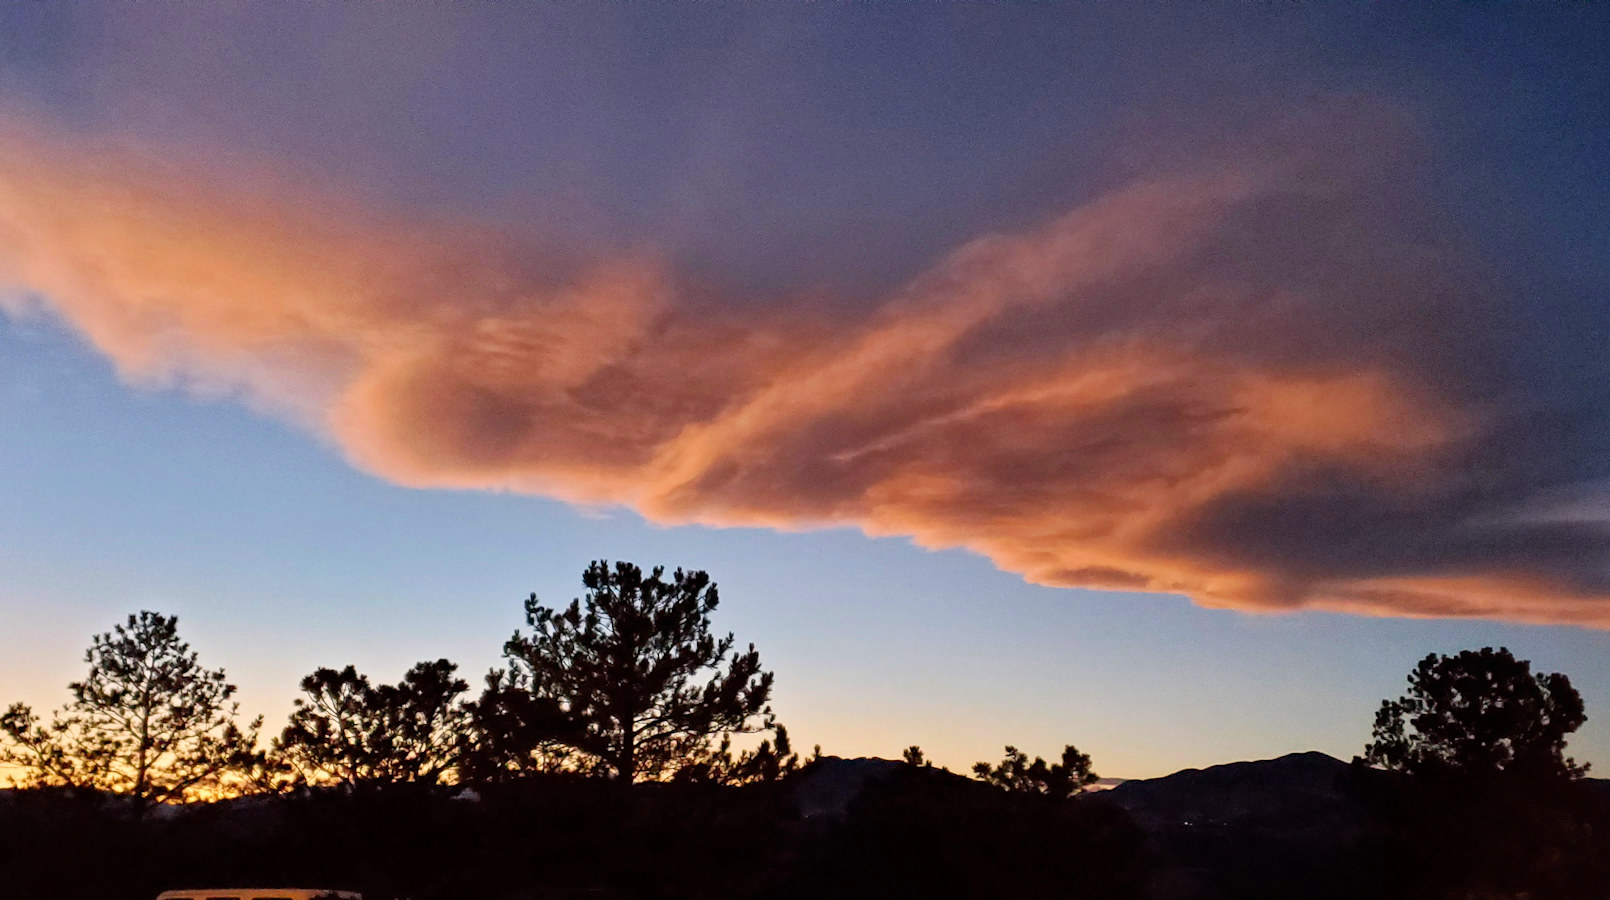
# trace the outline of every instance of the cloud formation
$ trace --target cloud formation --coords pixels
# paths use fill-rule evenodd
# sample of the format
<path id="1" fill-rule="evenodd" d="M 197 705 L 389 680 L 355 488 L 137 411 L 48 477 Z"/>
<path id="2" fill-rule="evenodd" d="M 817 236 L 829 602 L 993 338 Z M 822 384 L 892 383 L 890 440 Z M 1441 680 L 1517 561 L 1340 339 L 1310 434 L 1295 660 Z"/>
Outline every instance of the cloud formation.
<path id="1" fill-rule="evenodd" d="M 965 547 L 1038 584 L 1182 593 L 1205 605 L 1257 610 L 1324 608 L 1387 615 L 1473 616 L 1610 627 L 1610 535 L 1596 497 L 1610 474 L 1602 426 L 1607 364 L 1576 334 L 1603 322 L 1585 298 L 1522 285 L 1461 246 L 1390 153 L 1267 139 L 1253 159 L 1229 152 L 1133 177 L 1037 228 L 971 240 L 870 308 L 709 295 L 654 253 L 561 254 L 471 222 L 424 222 L 367 208 L 270 172 L 204 171 L 146 149 L 96 146 L 14 124 L 0 130 L 0 278 L 33 292 L 135 380 L 238 393 L 333 438 L 356 465 L 404 485 L 501 489 L 635 509 L 656 522 L 801 528 L 845 525 L 934 547 Z"/>

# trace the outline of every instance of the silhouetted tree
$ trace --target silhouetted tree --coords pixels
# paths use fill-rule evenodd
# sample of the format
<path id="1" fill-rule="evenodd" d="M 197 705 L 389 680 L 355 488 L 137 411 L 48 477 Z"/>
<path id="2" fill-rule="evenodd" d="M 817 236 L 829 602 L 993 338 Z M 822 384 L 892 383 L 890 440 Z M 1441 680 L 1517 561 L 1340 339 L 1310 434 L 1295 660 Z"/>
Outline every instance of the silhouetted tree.
<path id="1" fill-rule="evenodd" d="M 415 664 L 398 684 L 373 685 L 350 664 L 340 671 L 321 667 L 300 682 L 305 697 L 297 699 L 290 721 L 275 745 L 275 754 L 304 781 L 315 783 L 371 784 L 438 783 L 457 765 L 466 741 L 468 712 L 459 699 L 469 685 L 455 676 L 456 665 L 445 659 Z"/>
<path id="2" fill-rule="evenodd" d="M 130 799 L 137 819 L 153 804 L 182 801 L 232 788 L 228 775 L 254 766 L 260 759 L 255 749 L 261 718 L 242 730 L 236 723 L 239 705 L 231 700 L 237 689 L 227 681 L 224 670 L 203 669 L 196 654 L 177 634 L 177 618 L 143 610 L 109 632 L 95 636 L 84 658 L 90 668 L 84 680 L 70 684 L 72 699 L 45 726 L 27 705 L 16 703 L 0 719 L 0 728 L 8 739 L 0 760 L 23 767 L 26 784 L 88 788 L 125 795 Z"/>
<path id="3" fill-rule="evenodd" d="M 930 764 L 926 759 L 924 754 L 920 747 L 916 745 L 911 745 L 903 751 L 903 761 L 910 765 L 918 767 L 928 767 Z"/>
<path id="4" fill-rule="evenodd" d="M 1024 752 L 1007 745 L 1002 762 L 992 768 L 988 762 L 977 762 L 972 771 L 978 779 L 1013 792 L 1042 794 L 1058 798 L 1066 798 L 1081 792 L 1099 778 L 1091 769 L 1091 758 L 1071 745 L 1064 747 L 1060 763 L 1047 764 L 1043 758 L 1037 757 L 1031 763 Z"/>
<path id="5" fill-rule="evenodd" d="M 582 575 L 587 594 L 560 611 L 543 606 L 533 593 L 525 607 L 532 634 L 516 633 L 505 645 L 510 684 L 555 703 L 574 726 L 564 742 L 622 781 L 660 778 L 707 757 L 718 736 L 772 729 L 775 723 L 768 702 L 774 676 L 762 670 L 757 650 L 735 652 L 731 633 L 718 639 L 711 634 L 709 615 L 718 606 L 718 591 L 705 572 L 676 570 L 668 580 L 661 566 L 646 576 L 636 564 L 593 562 Z"/>
<path id="6" fill-rule="evenodd" d="M 1408 676 L 1409 692 L 1398 699 L 1383 701 L 1362 760 L 1372 766 L 1419 775 L 1442 776 L 1488 776 L 1503 773 L 1566 779 L 1580 777 L 1586 769 L 1564 755 L 1566 738 L 1587 720 L 1582 699 L 1564 674 L 1533 674 L 1528 661 L 1515 659 L 1506 648 L 1486 648 L 1450 656 L 1427 655 Z"/>
<path id="7" fill-rule="evenodd" d="M 460 771 L 468 781 L 478 782 L 506 781 L 534 773 L 553 773 L 579 770 L 588 771 L 597 761 L 579 756 L 571 745 L 579 739 L 582 730 L 556 699 L 546 696 L 539 696 L 530 691 L 530 679 L 510 670 L 494 669 L 487 674 L 483 691 L 479 699 L 467 705 L 469 721 Z"/>
<path id="8" fill-rule="evenodd" d="M 730 785 L 756 784 L 778 781 L 801 768 L 800 758 L 792 749 L 787 729 L 779 723 L 773 727 L 773 737 L 763 740 L 756 748 L 733 755 L 730 735 L 723 735 L 719 745 L 706 753 L 693 756 L 676 769 L 675 780 L 683 782 L 711 782 Z"/>
<path id="9" fill-rule="evenodd" d="M 743 752 L 723 774 L 722 782 L 732 784 L 740 784 L 778 781 L 798 770 L 801 764 L 799 756 L 792 749 L 787 730 L 782 724 L 773 724 L 772 729 L 773 737 L 762 741 L 754 750 Z M 723 750 L 729 740 L 730 736 L 723 736 Z"/>
<path id="10" fill-rule="evenodd" d="M 1608 874 L 1604 799 L 1579 778 L 1586 769 L 1564 755 L 1566 737 L 1585 721 L 1583 702 L 1564 674 L 1535 674 L 1527 661 L 1515 659 L 1507 649 L 1486 648 L 1447 656 L 1428 654 L 1408 676 L 1409 690 L 1402 698 L 1384 701 L 1374 722 L 1373 739 L 1354 763 L 1361 769 L 1357 785 L 1387 827 L 1384 860 L 1409 897 L 1491 897 L 1574 898 L 1602 896 Z"/>
<path id="11" fill-rule="evenodd" d="M 295 700 L 289 723 L 275 743 L 274 754 L 304 780 L 310 782 L 335 782 L 355 786 L 360 780 L 368 753 L 366 746 L 367 717 L 364 708 L 373 690 L 366 678 L 350 665 L 339 671 L 322 667 L 302 679 L 300 687 L 305 696 Z"/>
<path id="12" fill-rule="evenodd" d="M 373 745 L 378 752 L 377 766 L 383 779 L 393 782 L 438 782 L 454 767 L 463 743 L 467 716 L 460 698 L 468 689 L 468 683 L 456 676 L 457 665 L 445 659 L 432 662 L 420 662 L 410 669 L 399 683 L 379 685 L 375 690 L 375 704 L 381 731 Z"/>

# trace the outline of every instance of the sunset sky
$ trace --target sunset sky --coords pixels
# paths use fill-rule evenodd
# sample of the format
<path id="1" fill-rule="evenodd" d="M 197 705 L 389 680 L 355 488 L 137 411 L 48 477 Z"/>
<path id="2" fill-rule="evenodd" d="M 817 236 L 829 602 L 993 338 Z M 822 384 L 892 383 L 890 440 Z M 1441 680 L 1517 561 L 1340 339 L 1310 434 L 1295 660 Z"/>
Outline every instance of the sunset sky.
<path id="1" fill-rule="evenodd" d="M 288 4 L 0 5 L 0 700 L 59 705 L 91 635 L 141 607 L 174 613 L 206 663 L 227 667 L 245 708 L 278 731 L 303 673 L 348 663 L 390 681 L 419 659 L 449 656 L 476 682 L 518 624 L 525 595 L 567 602 L 595 557 L 708 569 L 722 589 L 717 626 L 755 644 L 778 679 L 774 706 L 798 743 L 843 756 L 894 756 L 913 742 L 955 769 L 1014 745 L 1048 756 L 1075 742 L 1105 775 L 1132 777 L 1315 748 L 1347 759 L 1365 743 L 1374 710 L 1424 654 L 1497 644 L 1573 679 L 1589 708 L 1571 752 L 1610 772 L 1610 5 L 1418 5 L 590 4 Z"/>

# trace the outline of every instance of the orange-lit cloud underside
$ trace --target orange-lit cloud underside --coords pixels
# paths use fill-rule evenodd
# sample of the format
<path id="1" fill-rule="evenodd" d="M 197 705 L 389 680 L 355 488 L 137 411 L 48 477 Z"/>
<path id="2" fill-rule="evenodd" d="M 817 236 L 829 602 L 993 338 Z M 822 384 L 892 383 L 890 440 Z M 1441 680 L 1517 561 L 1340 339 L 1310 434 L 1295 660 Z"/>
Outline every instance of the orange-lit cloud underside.
<path id="1" fill-rule="evenodd" d="M 1610 626 L 1606 592 L 1594 577 L 1606 544 L 1593 525 L 1564 526 L 1520 509 L 1532 482 L 1498 491 L 1470 468 L 1502 411 L 1417 353 L 1438 322 L 1419 307 L 1460 287 L 1437 252 L 1404 246 L 1357 214 L 1361 167 L 1303 159 L 1264 165 L 1204 164 L 1123 184 L 1028 232 L 981 237 L 949 253 L 872 309 L 699 295 L 653 254 L 600 253 L 588 262 L 544 254 L 506 233 L 362 210 L 281 178 L 195 171 L 150 153 L 97 149 L 12 127 L 0 139 L 0 276 L 37 295 L 135 380 L 237 393 L 333 437 L 358 466 L 405 485 L 502 489 L 635 509 L 656 522 L 803 528 L 844 524 L 934 547 L 966 547 L 1039 584 L 1183 593 L 1206 605 L 1265 610 L 1316 607 L 1389 615 L 1464 615 Z"/>

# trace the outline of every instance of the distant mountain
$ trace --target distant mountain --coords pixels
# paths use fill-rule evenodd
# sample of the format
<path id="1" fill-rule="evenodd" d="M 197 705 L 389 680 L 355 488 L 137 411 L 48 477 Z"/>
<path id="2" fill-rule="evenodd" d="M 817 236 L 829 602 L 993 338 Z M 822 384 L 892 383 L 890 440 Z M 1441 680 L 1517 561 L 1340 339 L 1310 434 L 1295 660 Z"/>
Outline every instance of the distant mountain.
<path id="1" fill-rule="evenodd" d="M 1341 826 L 1349 816 L 1340 781 L 1350 768 L 1349 764 L 1323 753 L 1312 751 L 1266 760 L 1230 763 L 1202 769 L 1188 769 L 1160 778 L 1126 780 L 1104 793 L 1148 828 L 1254 828 L 1259 827 L 1311 829 Z"/>
<path id="2" fill-rule="evenodd" d="M 1366 829 L 1367 817 L 1344 787 L 1350 764 L 1319 752 L 1303 752 L 1272 759 L 1185 770 L 1160 778 L 1125 781 L 1098 796 L 1125 809 L 1148 834 L 1157 858 L 1151 894 L 1158 900 L 1277 896 L 1266 891 L 1275 886 L 1312 885 L 1309 897 L 1348 897 L 1369 895 L 1339 881 L 1336 873 L 1349 871 L 1347 860 Z"/>
<path id="3" fill-rule="evenodd" d="M 1148 829 L 1179 827 L 1249 827 L 1264 823 L 1284 829 L 1295 816 L 1308 826 L 1334 817 L 1344 803 L 1337 781 L 1349 768 L 1349 764 L 1319 752 L 1306 752 L 1269 760 L 1233 763 L 1202 769 L 1186 769 L 1168 776 L 1151 779 L 1103 779 L 1091 789 L 1120 806 Z M 802 817 L 839 816 L 865 787 L 903 768 L 904 762 L 874 757 L 842 758 L 827 756 L 812 763 L 799 777 L 793 793 Z M 955 774 L 957 781 L 973 781 L 967 775 Z"/>
<path id="4" fill-rule="evenodd" d="M 795 776 L 792 796 L 801 817 L 807 819 L 840 817 L 845 813 L 851 802 L 870 786 L 902 770 L 915 772 L 908 763 L 875 757 L 843 758 L 829 756 L 814 760 Z M 926 767 L 921 770 L 930 785 L 943 785 L 993 793 L 996 789 L 970 777 L 937 767 Z"/>
<path id="5" fill-rule="evenodd" d="M 849 805 L 869 783 L 887 776 L 907 764 L 903 762 L 879 758 L 854 758 L 850 759 L 828 756 L 812 761 L 799 776 L 794 791 L 794 799 L 801 816 L 806 819 L 842 816 Z"/>

